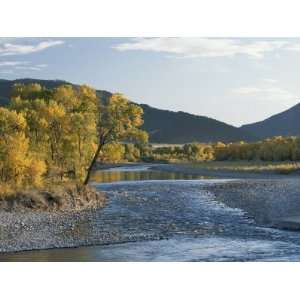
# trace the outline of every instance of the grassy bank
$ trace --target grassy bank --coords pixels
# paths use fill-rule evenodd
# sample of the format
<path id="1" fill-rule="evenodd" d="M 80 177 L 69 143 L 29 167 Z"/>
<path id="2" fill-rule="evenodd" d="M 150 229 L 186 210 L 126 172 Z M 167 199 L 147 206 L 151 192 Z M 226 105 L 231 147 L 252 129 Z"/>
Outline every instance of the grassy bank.
<path id="1" fill-rule="evenodd" d="M 288 161 L 284 162 L 252 161 L 202 161 L 204 162 L 183 163 L 180 165 L 187 167 L 198 169 L 202 169 L 218 171 L 224 170 L 225 171 L 233 171 L 254 172 L 272 172 L 282 174 L 288 174 L 300 170 L 300 162 L 292 162 Z"/>
<path id="2" fill-rule="evenodd" d="M 38 211 L 78 211 L 88 209 L 94 209 L 103 207 L 105 204 L 105 198 L 104 194 L 89 186 L 78 185 L 74 185 L 58 186 L 54 188 L 42 189 L 35 189 L 21 190 L 6 194 L 0 195 L 0 209 L 7 211 L 27 211 L 31 210 Z"/>

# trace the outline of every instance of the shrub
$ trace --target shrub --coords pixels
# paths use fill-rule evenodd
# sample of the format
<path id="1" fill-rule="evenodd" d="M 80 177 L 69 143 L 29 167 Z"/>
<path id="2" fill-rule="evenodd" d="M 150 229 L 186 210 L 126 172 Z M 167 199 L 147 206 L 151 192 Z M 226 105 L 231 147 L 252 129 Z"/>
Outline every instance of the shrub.
<path id="1" fill-rule="evenodd" d="M 89 186 L 77 185 L 68 185 L 70 186 L 46 190 L 29 190 L 13 192 L 11 190 L 8 194 L 6 190 L 4 194 L 0 195 L 0 208 L 9 211 L 26 211 L 30 210 L 51 211 L 75 211 L 87 209 L 94 209 L 103 207 L 105 203 L 105 198 L 104 194 Z"/>

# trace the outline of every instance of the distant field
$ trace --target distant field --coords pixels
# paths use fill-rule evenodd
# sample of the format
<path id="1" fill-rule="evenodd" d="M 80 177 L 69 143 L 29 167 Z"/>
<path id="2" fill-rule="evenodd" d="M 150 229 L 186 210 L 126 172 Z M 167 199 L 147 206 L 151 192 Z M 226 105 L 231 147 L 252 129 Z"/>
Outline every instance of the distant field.
<path id="1" fill-rule="evenodd" d="M 175 144 L 159 143 L 150 143 L 153 148 L 157 148 L 168 147 L 179 147 L 181 148 L 185 145 L 183 144 Z"/>
<path id="2" fill-rule="evenodd" d="M 204 169 L 217 170 L 241 171 L 257 172 L 274 171 L 277 173 L 287 174 L 296 171 L 300 170 L 300 162 L 288 162 L 290 161 L 282 162 L 278 162 L 256 161 L 207 161 L 203 162 L 184 163 L 184 165 L 195 168 L 200 168 Z"/>

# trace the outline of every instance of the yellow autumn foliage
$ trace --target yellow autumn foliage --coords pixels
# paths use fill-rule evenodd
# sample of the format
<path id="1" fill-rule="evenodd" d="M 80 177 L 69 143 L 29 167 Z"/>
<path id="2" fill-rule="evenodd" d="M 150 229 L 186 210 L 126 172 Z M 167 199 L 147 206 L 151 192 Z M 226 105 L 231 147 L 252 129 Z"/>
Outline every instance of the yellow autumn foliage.
<path id="1" fill-rule="evenodd" d="M 124 155 L 123 146 L 119 144 L 120 141 L 134 136 L 146 141 L 147 137 L 143 131 L 137 129 L 142 123 L 142 111 L 140 107 L 130 103 L 122 94 L 115 94 L 110 97 L 107 103 L 101 103 L 94 89 L 84 85 L 77 87 L 65 85 L 52 89 L 47 89 L 37 84 L 18 84 L 13 87 L 11 101 L 9 107 L 0 109 L 0 193 L 7 193 L 15 189 L 30 187 L 41 187 L 45 183 L 55 183 L 68 181 L 85 182 L 93 163 L 98 156 L 99 148 L 105 144 L 108 150 L 114 152 L 114 160 L 119 160 Z"/>

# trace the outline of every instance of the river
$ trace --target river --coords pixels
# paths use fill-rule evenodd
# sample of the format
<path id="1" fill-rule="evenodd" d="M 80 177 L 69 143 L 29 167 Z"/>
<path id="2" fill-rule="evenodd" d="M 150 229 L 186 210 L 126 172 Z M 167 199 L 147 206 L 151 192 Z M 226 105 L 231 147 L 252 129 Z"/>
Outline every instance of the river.
<path id="1" fill-rule="evenodd" d="M 93 176 L 93 185 L 102 190 L 106 191 L 110 200 L 105 208 L 97 213 L 97 217 L 94 226 L 101 230 L 112 231 L 122 238 L 122 242 L 107 245 L 33 251 L 5 254 L 5 261 L 177 261 L 300 261 L 300 233 L 296 231 L 280 230 L 258 222 L 254 216 L 240 206 L 229 205 L 214 196 L 207 187 L 219 184 L 228 184 L 239 180 L 206 178 L 202 176 L 151 170 L 148 166 L 131 166 L 108 169 L 104 171 L 97 171 Z"/>

